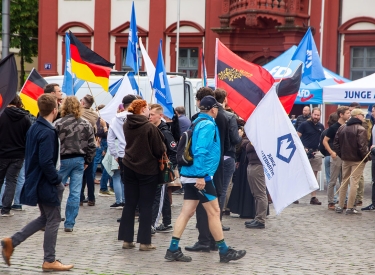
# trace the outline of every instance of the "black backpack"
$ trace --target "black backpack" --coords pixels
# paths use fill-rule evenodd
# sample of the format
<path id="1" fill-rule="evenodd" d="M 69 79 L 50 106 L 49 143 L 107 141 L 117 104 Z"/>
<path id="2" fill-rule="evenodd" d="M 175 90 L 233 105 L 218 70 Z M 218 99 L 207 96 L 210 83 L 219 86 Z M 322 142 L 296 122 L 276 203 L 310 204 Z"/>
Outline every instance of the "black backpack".
<path id="1" fill-rule="evenodd" d="M 330 156 L 330 155 L 326 149 L 325 148 L 323 144 L 324 137 L 325 137 L 328 131 L 328 128 L 326 129 L 321 133 L 320 140 L 318 148 L 321 153 L 325 156 Z"/>
<path id="2" fill-rule="evenodd" d="M 182 133 L 181 136 L 180 140 L 177 147 L 177 162 L 178 166 L 191 166 L 193 163 L 194 157 L 191 150 L 192 142 L 192 135 L 195 127 L 198 123 L 199 122 L 203 120 L 208 120 L 205 118 L 198 118 L 189 128 L 189 129 Z"/>

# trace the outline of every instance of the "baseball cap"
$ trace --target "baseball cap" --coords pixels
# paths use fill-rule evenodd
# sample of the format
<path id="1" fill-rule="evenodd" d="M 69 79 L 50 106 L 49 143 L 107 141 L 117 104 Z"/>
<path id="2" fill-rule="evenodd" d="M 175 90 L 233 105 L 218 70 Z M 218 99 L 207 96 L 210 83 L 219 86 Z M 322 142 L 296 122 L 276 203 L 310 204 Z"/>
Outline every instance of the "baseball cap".
<path id="1" fill-rule="evenodd" d="M 366 116 L 366 113 L 360 109 L 356 108 L 357 109 L 353 109 L 351 112 L 351 116 L 362 115 Z"/>
<path id="2" fill-rule="evenodd" d="M 199 110 L 209 110 L 213 108 L 218 108 L 219 105 L 215 98 L 212 96 L 205 96 L 200 102 Z"/>
<path id="3" fill-rule="evenodd" d="M 127 105 L 131 103 L 138 98 L 135 95 L 129 94 L 127 95 L 123 98 L 122 103 L 125 105 Z"/>

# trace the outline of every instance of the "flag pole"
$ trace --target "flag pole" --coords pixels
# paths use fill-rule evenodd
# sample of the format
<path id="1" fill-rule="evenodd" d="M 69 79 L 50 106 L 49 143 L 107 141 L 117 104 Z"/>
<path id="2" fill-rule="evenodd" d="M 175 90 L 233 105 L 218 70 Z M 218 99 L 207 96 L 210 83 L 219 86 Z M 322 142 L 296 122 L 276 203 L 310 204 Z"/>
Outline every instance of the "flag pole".
<path id="1" fill-rule="evenodd" d="M 91 95 L 93 98 L 96 110 L 97 110 L 99 117 L 101 117 L 100 114 L 99 110 L 96 103 L 95 98 L 89 85 L 89 83 L 90 82 L 86 81 L 88 87 Z"/>
<path id="2" fill-rule="evenodd" d="M 371 152 L 371 149 L 367 154 L 362 160 L 356 167 L 347 179 L 342 183 L 340 187 L 336 192 L 334 195 L 336 195 L 344 185 L 348 185 L 346 184 L 350 178 L 357 169 L 364 161 L 367 157 L 368 159 L 368 157 Z"/>
<path id="3" fill-rule="evenodd" d="M 139 64 L 138 49 L 138 43 L 136 43 L 136 55 L 137 61 L 138 75 L 137 80 L 138 78 L 138 92 L 137 90 L 138 95 L 140 94 L 139 91 L 140 75 L 139 72 Z"/>

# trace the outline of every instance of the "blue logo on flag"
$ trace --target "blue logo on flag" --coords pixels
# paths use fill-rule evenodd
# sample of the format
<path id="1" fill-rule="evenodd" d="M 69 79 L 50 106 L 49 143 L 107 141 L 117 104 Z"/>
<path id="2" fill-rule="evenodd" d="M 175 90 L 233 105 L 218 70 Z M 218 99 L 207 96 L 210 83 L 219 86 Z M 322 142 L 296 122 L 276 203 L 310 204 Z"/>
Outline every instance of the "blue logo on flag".
<path id="1" fill-rule="evenodd" d="M 291 134 L 290 133 L 277 138 L 277 152 L 276 157 L 285 162 L 288 163 L 290 162 L 296 150 L 296 147 Z"/>

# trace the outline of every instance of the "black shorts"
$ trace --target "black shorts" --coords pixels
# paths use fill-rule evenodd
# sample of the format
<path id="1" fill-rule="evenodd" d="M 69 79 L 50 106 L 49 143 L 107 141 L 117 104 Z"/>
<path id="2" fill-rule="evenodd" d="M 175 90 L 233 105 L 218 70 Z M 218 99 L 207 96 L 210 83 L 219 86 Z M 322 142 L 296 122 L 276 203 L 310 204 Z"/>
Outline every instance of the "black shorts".
<path id="1" fill-rule="evenodd" d="M 215 200 L 217 197 L 216 189 L 214 185 L 212 180 L 208 181 L 206 181 L 206 185 L 204 189 L 200 190 L 199 190 L 195 187 L 195 183 L 185 183 L 184 186 L 184 200 L 198 200 L 202 203 L 204 203 Z"/>

